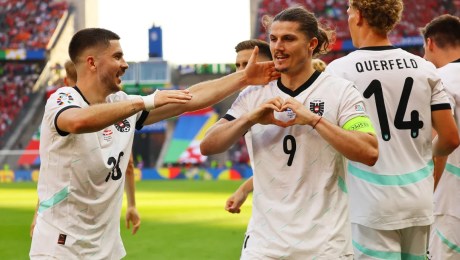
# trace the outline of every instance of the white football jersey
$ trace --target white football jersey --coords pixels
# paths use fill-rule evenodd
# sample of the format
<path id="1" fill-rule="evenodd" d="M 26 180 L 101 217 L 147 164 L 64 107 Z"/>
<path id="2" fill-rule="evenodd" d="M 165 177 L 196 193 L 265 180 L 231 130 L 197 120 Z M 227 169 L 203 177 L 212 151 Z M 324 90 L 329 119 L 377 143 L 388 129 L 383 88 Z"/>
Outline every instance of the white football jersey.
<path id="1" fill-rule="evenodd" d="M 310 258 L 325 259 L 337 259 L 341 256 L 352 254 L 351 235 L 348 213 L 348 199 L 345 182 L 345 159 L 309 125 L 297 125 L 285 128 L 274 125 L 266 125 L 256 124 L 245 134 L 250 136 L 252 148 L 254 179 L 253 208 L 244 243 L 242 256 L 256 255 L 261 259 L 269 258 L 304 259 Z M 268 100 L 278 96 L 284 98 L 293 97 L 312 111 L 322 116 L 327 120 L 341 127 L 352 118 L 365 115 L 364 107 L 362 98 L 351 82 L 323 73 L 316 72 L 305 84 L 295 91 L 290 90 L 281 84 L 281 81 L 273 81 L 265 86 L 252 86 L 244 90 L 239 96 L 225 116 L 229 121 L 252 111 Z M 274 115 L 285 120 L 294 118 L 295 114 L 291 110 Z"/>
<path id="2" fill-rule="evenodd" d="M 448 158 L 446 167 L 434 194 L 435 202 L 434 211 L 435 215 L 448 215 L 456 217 L 460 219 L 460 203 L 459 205 L 460 197 L 460 148 L 457 148 Z M 457 126 L 460 130 L 460 60 L 448 64 L 438 69 L 440 75 L 447 93 L 450 94 L 452 104 L 455 108 L 454 113 Z"/>
<path id="3" fill-rule="evenodd" d="M 94 133 L 76 134 L 71 134 L 64 132 L 57 128 L 56 121 L 60 113 L 69 108 L 84 108 L 90 106 L 77 87 L 64 87 L 59 89 L 48 99 L 41 127 L 40 146 L 41 165 L 37 189 L 40 204 L 30 252 L 31 258 L 42 256 L 51 256 L 58 259 L 120 259 L 126 254 L 120 235 L 120 216 L 124 188 L 125 174 L 130 155 L 136 124 L 141 126 L 148 112 L 140 112 L 116 124 Z M 108 97 L 106 102 L 115 102 L 130 99 L 124 92 L 119 92 Z"/>
<path id="4" fill-rule="evenodd" d="M 379 159 L 373 167 L 353 162 L 348 164 L 348 182 L 350 193 L 350 214 L 352 222 L 376 229 L 391 230 L 431 224 L 433 220 L 433 213 L 432 136 L 431 111 L 442 109 L 450 109 L 448 98 L 434 66 L 422 58 L 395 47 L 387 46 L 360 49 L 330 63 L 325 71 L 352 81 L 364 97 L 365 104 L 379 139 Z"/>

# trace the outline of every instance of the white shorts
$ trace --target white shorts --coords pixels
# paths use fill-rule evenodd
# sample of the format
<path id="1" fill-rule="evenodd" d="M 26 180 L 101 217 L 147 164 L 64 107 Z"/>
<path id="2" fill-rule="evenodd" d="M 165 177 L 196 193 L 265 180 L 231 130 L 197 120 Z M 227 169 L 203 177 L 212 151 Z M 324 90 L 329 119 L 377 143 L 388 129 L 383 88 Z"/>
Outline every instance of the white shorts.
<path id="1" fill-rule="evenodd" d="M 429 252 L 429 259 L 434 260 L 456 260 L 460 259 L 460 219 L 451 216 L 445 215 L 435 216 L 435 220 L 432 226 L 430 231 Z"/>
<path id="2" fill-rule="evenodd" d="M 352 234 L 355 258 L 356 260 L 383 259 L 393 260 L 408 259 L 415 259 L 425 260 L 426 256 L 427 242 L 429 226 L 418 226 L 395 230 L 378 230 L 357 224 L 352 223 Z"/>

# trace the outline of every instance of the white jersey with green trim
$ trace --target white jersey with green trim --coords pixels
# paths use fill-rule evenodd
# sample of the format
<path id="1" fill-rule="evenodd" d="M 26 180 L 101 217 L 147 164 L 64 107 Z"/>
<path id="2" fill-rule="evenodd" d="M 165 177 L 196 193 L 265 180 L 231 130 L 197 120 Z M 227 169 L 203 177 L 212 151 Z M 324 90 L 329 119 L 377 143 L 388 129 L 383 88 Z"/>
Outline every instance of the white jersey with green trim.
<path id="1" fill-rule="evenodd" d="M 460 148 L 457 148 L 448 158 L 445 170 L 436 189 L 434 196 L 435 203 L 434 206 L 434 211 L 435 215 L 448 215 L 456 217 L 460 219 L 460 203 L 459 205 L 460 197 Z M 454 115 L 457 126 L 460 130 L 460 59 L 455 62 L 450 63 L 438 69 L 438 71 L 442 79 L 445 89 L 451 98 L 451 102 L 454 108 Z"/>
<path id="2" fill-rule="evenodd" d="M 376 164 L 371 167 L 351 161 L 348 166 L 348 184 L 350 192 L 350 214 L 352 222 L 376 229 L 389 230 L 400 229 L 412 226 L 429 225 L 433 220 L 432 137 L 431 111 L 450 108 L 448 98 L 434 66 L 420 57 L 391 46 L 362 48 L 330 63 L 326 69 L 330 73 L 352 81 L 363 95 L 366 107 L 376 131 L 379 142 L 379 158 Z"/>
<path id="3" fill-rule="evenodd" d="M 48 99 L 41 127 L 40 146 L 41 165 L 37 189 L 39 200 L 38 216 L 34 231 L 30 253 L 31 258 L 45 256 L 60 259 L 121 259 L 126 253 L 120 235 L 120 216 L 124 188 L 125 174 L 131 151 L 136 123 L 142 123 L 144 117 L 141 112 L 95 133 L 75 134 L 69 134 L 57 128 L 56 122 L 60 113 L 69 108 L 82 108 L 89 107 L 88 103 L 77 88 L 64 87 L 59 89 Z M 130 99 L 124 92 L 119 92 L 108 97 L 106 102 L 114 102 Z"/>
<path id="4" fill-rule="evenodd" d="M 328 143 L 309 125 L 297 125 L 285 128 L 274 125 L 255 124 L 246 134 L 251 136 L 252 151 L 253 155 L 254 185 L 252 217 L 248 226 L 241 259 L 253 254 L 262 259 L 305 259 L 309 258 L 326 259 L 337 259 L 341 256 L 352 254 L 351 235 L 348 213 L 348 197 L 345 182 L 345 158 Z M 252 111 L 268 100 L 278 96 L 284 99 L 293 97 L 304 105 L 330 122 L 342 127 L 346 122 L 358 116 L 366 115 L 362 98 L 351 82 L 326 74 L 317 72 L 304 84 L 295 91 L 290 90 L 277 81 L 273 81 L 265 86 L 252 86 L 244 90 L 239 96 L 225 116 L 229 121 Z M 290 110 L 274 114 L 285 120 L 293 118 L 295 114 Z"/>

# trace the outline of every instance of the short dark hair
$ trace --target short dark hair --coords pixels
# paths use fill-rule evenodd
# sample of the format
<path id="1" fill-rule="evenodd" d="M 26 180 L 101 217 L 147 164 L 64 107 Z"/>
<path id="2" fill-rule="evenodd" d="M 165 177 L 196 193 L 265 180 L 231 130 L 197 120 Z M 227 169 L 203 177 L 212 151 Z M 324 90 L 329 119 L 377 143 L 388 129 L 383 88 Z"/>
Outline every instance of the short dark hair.
<path id="1" fill-rule="evenodd" d="M 266 42 L 262 40 L 256 39 L 249 39 L 251 40 L 246 40 L 239 43 L 235 46 L 235 50 L 237 53 L 243 50 L 251 50 L 255 48 L 257 46 L 259 49 L 259 54 L 261 54 L 265 56 L 270 59 L 272 59 L 272 55 L 270 49 L 270 45 Z"/>
<path id="2" fill-rule="evenodd" d="M 433 40 L 439 48 L 452 47 L 460 46 L 460 18 L 449 14 L 445 14 L 435 18 L 424 27 L 420 29 L 420 31 L 425 41 L 429 38 Z"/>
<path id="3" fill-rule="evenodd" d="M 81 30 L 74 34 L 70 42 L 69 47 L 69 55 L 71 60 L 75 65 L 77 62 L 78 56 L 85 50 L 89 48 L 101 46 L 109 47 L 111 40 L 118 40 L 121 38 L 117 34 L 113 32 L 106 29 L 98 28 L 87 28 Z"/>

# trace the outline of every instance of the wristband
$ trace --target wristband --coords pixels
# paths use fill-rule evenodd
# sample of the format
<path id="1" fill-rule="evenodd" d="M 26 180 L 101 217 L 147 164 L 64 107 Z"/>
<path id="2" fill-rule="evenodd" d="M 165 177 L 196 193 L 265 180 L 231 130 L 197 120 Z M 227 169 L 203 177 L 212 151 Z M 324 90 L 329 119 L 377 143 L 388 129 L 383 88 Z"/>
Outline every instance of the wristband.
<path id="1" fill-rule="evenodd" d="M 155 96 L 160 90 L 157 89 L 154 93 L 151 94 L 146 96 L 142 96 L 141 98 L 143 99 L 146 112 L 147 111 L 149 111 L 155 108 Z"/>
<path id="2" fill-rule="evenodd" d="M 315 128 L 320 121 L 321 121 L 322 117 L 321 115 L 320 117 L 312 127 L 314 130 Z"/>

